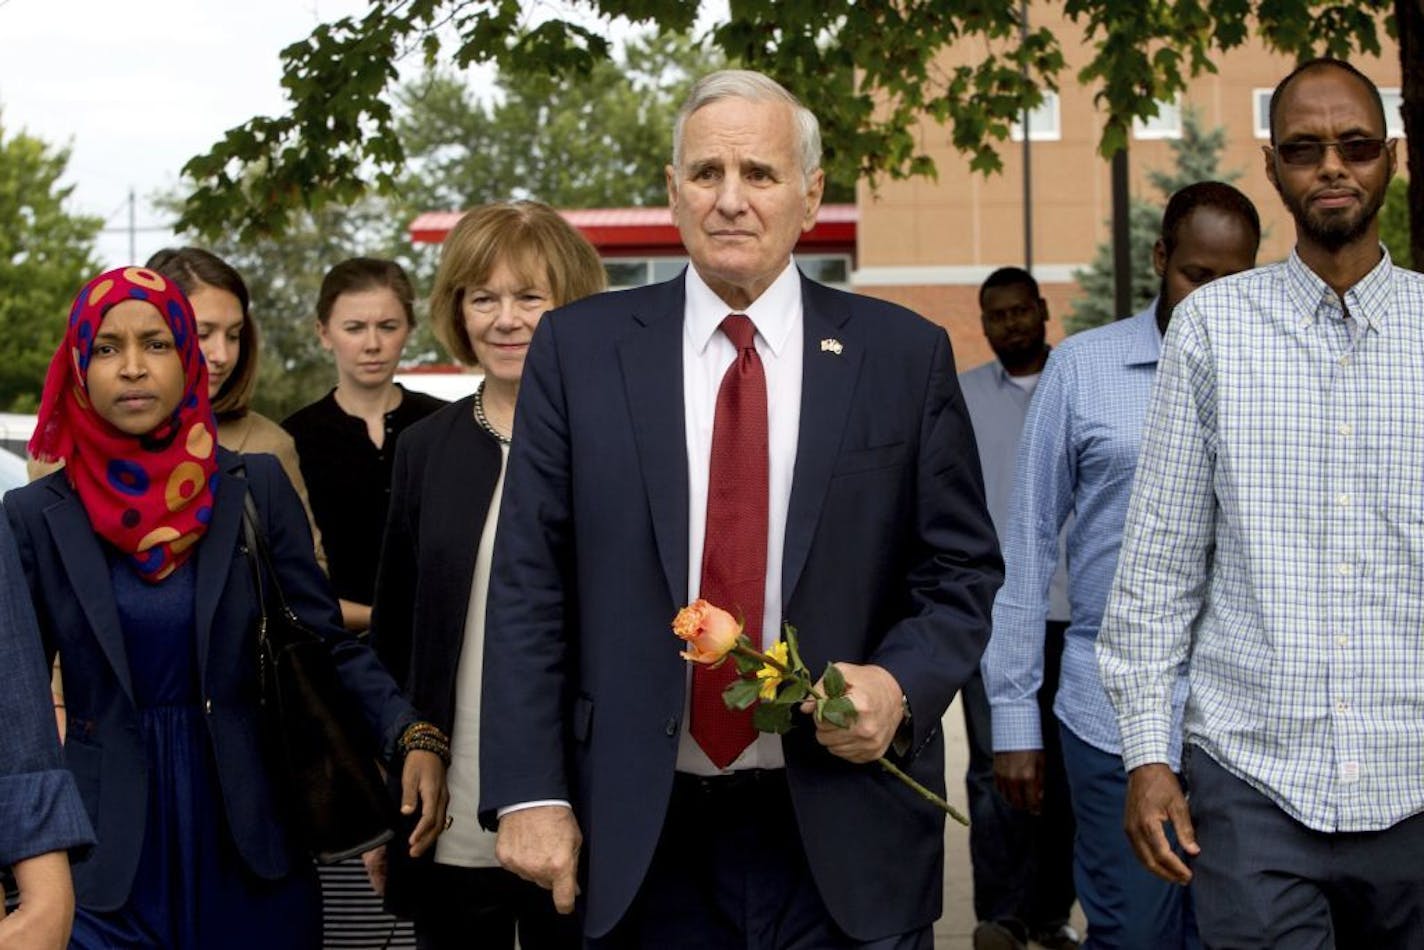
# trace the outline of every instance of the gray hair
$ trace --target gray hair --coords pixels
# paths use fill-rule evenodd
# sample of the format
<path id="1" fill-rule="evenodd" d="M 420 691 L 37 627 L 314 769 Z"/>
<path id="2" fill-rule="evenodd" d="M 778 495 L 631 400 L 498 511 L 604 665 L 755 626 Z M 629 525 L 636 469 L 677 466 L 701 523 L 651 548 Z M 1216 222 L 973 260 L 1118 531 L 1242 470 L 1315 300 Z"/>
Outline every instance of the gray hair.
<path id="1" fill-rule="evenodd" d="M 672 163 L 675 169 L 681 169 L 683 131 L 687 119 L 699 109 L 719 100 L 734 98 L 760 102 L 784 102 L 791 108 L 797 149 L 800 158 L 803 181 L 808 182 L 821 162 L 821 139 L 818 119 L 794 95 L 770 77 L 756 71 L 728 69 L 708 74 L 694 84 L 676 116 L 673 133 Z"/>

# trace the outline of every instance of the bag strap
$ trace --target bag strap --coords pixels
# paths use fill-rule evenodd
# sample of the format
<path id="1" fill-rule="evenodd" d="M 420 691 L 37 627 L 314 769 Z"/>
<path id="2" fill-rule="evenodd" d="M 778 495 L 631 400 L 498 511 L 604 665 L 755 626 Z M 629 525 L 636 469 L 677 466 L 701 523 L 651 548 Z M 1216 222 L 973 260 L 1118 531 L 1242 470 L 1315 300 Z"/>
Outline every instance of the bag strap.
<path id="1" fill-rule="evenodd" d="M 243 534 L 259 600 L 259 608 L 265 623 L 267 612 L 267 594 L 269 587 L 276 600 L 276 604 L 284 615 L 295 616 L 290 608 L 277 573 L 273 566 L 273 561 L 256 504 L 249 488 L 244 487 Z M 234 474 L 246 481 L 246 465 L 239 465 L 233 469 Z M 270 584 L 263 581 L 264 576 L 270 580 Z"/>

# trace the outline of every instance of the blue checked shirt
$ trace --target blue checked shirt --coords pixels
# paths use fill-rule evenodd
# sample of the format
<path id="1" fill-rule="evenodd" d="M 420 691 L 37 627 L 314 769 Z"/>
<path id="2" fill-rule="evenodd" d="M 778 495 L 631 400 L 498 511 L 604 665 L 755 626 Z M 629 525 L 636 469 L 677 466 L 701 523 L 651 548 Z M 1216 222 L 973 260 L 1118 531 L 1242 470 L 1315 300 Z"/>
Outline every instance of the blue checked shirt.
<path id="1" fill-rule="evenodd" d="M 1067 537 L 1070 625 L 1066 634 L 1060 681 L 1054 709 L 1059 720 L 1084 742 L 1113 755 L 1120 751 L 1116 717 L 1100 682 L 1093 647 L 1117 562 L 1119 544 L 1137 459 L 1140 435 L 1160 350 L 1154 302 L 1132 318 L 1069 337 L 1052 352 L 1030 406 L 1019 448 L 1009 525 L 1002 544 L 1007 576 L 994 605 L 992 636 L 981 665 L 992 708 L 993 743 L 996 752 L 1043 748 L 1037 699 L 1043 676 L 1044 627 L 1050 581 L 1058 561 L 1060 528 L 1076 513 Z M 1178 710 L 1185 695 L 1185 677 L 1178 688 Z"/>
<path id="2" fill-rule="evenodd" d="M 1313 830 L 1355 832 L 1383 829 L 1424 809 L 1424 278 L 1383 261 L 1344 295 L 1344 303 L 1293 254 L 1287 261 L 1217 281 L 1193 294 L 1175 311 L 1147 421 L 1138 482 L 1130 507 L 1121 564 L 1099 645 L 1104 681 L 1120 715 L 1126 767 L 1165 760 L 1172 734 L 1168 699 L 1177 667 L 1189 658 L 1192 691 L 1185 724 L 1187 739 Z"/>
<path id="3" fill-rule="evenodd" d="M 1002 536 L 1009 526 L 1017 451 L 1031 399 L 1031 391 L 1015 383 L 997 359 L 958 375 L 958 379 L 975 434 L 986 492 L 987 507 L 997 533 Z M 1046 620 L 1063 622 L 1069 618 L 1066 575 L 1060 558 L 1059 569 L 1054 572 Z"/>

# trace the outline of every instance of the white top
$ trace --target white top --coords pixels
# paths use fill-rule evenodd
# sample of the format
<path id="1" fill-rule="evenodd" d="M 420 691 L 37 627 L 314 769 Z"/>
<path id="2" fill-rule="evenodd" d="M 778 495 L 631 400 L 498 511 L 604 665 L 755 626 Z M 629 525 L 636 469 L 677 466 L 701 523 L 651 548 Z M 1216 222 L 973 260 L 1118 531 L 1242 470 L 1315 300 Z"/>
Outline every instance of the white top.
<path id="1" fill-rule="evenodd" d="M 500 867 L 495 855 L 496 834 L 483 830 L 478 821 L 480 705 L 486 607 L 492 558 L 509 447 L 501 443 L 501 467 L 478 545 L 456 682 L 453 730 L 451 737 L 451 760 L 446 776 L 449 798 L 447 813 L 454 821 L 437 839 L 435 857 L 436 863 L 466 867 Z"/>
<path id="2" fill-rule="evenodd" d="M 700 586 L 711 449 L 717 394 L 726 371 L 736 358 L 736 348 L 718 327 L 731 312 L 745 313 L 756 327 L 756 348 L 763 365 L 767 384 L 769 453 L 768 540 L 762 633 L 767 645 L 780 639 L 782 608 L 781 569 L 785 531 L 798 438 L 804 346 L 803 317 L 800 273 L 791 261 L 776 280 L 744 311 L 728 307 L 702 280 L 694 267 L 687 267 L 682 359 L 689 490 L 688 601 L 698 599 Z M 762 734 L 731 765 L 729 770 L 783 767 L 784 760 L 779 736 Z M 720 772 L 688 733 L 690 688 L 685 704 L 676 769 L 700 775 L 714 775 Z"/>

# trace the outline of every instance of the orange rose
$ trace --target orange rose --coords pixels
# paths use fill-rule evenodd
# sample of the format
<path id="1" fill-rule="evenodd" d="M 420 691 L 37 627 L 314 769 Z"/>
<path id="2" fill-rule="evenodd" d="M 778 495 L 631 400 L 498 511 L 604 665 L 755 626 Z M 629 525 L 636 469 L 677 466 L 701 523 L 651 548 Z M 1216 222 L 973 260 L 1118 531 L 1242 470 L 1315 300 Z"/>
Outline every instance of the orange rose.
<path id="1" fill-rule="evenodd" d="M 736 644 L 742 632 L 742 625 L 726 611 L 711 604 L 705 600 L 700 599 L 680 610 L 672 625 L 676 635 L 689 645 L 680 655 L 688 661 L 711 665 L 721 662 Z"/>

